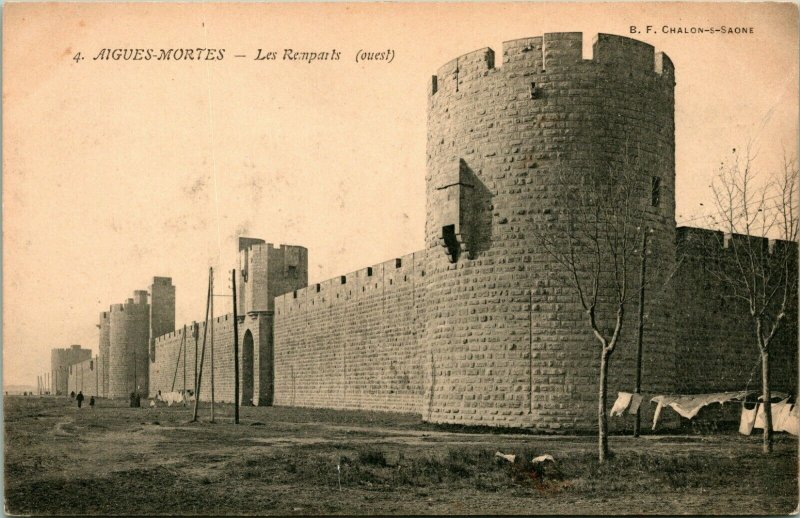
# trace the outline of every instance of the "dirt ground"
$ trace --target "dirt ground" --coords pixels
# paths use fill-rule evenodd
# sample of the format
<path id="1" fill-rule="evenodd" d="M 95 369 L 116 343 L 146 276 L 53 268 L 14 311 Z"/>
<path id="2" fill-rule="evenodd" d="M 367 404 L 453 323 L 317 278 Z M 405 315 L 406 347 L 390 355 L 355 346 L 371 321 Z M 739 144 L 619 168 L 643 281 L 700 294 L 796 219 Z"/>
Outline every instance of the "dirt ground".
<path id="1" fill-rule="evenodd" d="M 708 435 L 611 436 L 610 444 L 615 456 L 605 465 L 597 464 L 594 436 L 543 436 L 493 431 L 466 433 L 422 423 L 417 416 L 368 412 L 270 407 L 242 408 L 241 425 L 233 425 L 231 405 L 217 405 L 215 423 L 209 423 L 209 404 L 202 404 L 200 423 L 189 423 L 191 410 L 182 406 L 131 409 L 123 402 L 100 400 L 96 409 L 78 409 L 69 398 L 9 396 L 5 398 L 5 511 L 12 514 L 299 514 L 790 514 L 798 505 L 797 438 L 778 433 L 773 455 L 760 454 L 760 436 L 743 437 L 734 432 Z M 550 453 L 556 462 L 539 469 L 525 461 L 511 464 L 494 456 L 496 451 L 530 457 Z"/>

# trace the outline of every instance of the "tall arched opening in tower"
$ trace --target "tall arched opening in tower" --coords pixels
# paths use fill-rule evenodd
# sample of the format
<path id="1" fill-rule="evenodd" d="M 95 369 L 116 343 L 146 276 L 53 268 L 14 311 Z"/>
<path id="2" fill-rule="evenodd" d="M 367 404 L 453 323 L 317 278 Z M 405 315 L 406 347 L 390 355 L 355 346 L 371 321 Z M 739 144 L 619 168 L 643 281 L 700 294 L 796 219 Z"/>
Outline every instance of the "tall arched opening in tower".
<path id="1" fill-rule="evenodd" d="M 249 328 L 245 333 L 243 338 L 242 355 L 242 371 L 241 375 L 242 389 L 240 404 L 244 406 L 250 406 L 253 404 L 254 380 L 254 343 L 253 336 Z"/>

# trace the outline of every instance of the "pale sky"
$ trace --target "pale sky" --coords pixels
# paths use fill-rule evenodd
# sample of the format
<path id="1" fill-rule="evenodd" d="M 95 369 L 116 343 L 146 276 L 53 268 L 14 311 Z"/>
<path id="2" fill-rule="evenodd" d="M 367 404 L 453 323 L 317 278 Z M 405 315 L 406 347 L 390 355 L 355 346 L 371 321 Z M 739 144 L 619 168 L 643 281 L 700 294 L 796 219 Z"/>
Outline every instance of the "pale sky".
<path id="1" fill-rule="evenodd" d="M 171 276 L 177 288 L 177 326 L 203 317 L 208 266 L 218 267 L 217 293 L 228 292 L 227 272 L 235 266 L 238 234 L 309 248 L 309 282 L 316 282 L 423 248 L 427 90 L 437 68 L 461 54 L 488 46 L 496 51 L 496 67 L 502 64 L 502 41 L 560 31 L 583 31 L 587 58 L 593 36 L 599 32 L 638 37 L 670 55 L 676 69 L 677 222 L 700 225 L 711 204 L 709 183 L 720 161 L 751 137 L 759 150 L 757 165 L 768 172 L 779 168 L 783 148 L 795 154 L 798 135 L 798 59 L 797 8 L 792 4 L 325 4 L 150 4 L 5 4 L 3 16 L 3 370 L 4 384 L 36 384 L 36 377 L 49 369 L 49 349 L 77 343 L 98 352 L 97 314 L 148 287 L 153 276 Z M 225 49 L 222 61 L 93 61 L 102 48 L 199 48 Z M 341 60 L 310 63 L 282 61 L 284 49 L 341 52 Z M 753 27 L 753 34 L 662 34 L 663 27 Z M 394 50 L 393 62 L 355 63 L 356 52 Z M 277 61 L 254 61 L 258 48 L 279 52 Z M 217 299 L 218 314 L 229 309 L 229 300 Z M 642 34 L 630 35 L 632 24 L 641 28 Z"/>

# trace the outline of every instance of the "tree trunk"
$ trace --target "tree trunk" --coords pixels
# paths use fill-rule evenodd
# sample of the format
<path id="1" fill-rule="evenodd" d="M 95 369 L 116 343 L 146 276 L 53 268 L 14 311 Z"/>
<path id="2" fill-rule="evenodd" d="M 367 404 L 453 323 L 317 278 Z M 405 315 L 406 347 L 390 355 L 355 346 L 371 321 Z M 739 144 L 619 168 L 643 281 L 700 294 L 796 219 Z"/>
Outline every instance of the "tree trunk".
<path id="1" fill-rule="evenodd" d="M 605 348 L 601 348 L 600 368 L 598 414 L 598 433 L 599 463 L 604 463 L 607 459 L 609 451 L 608 444 L 608 431 L 607 408 L 606 400 L 607 398 L 607 377 L 609 353 Z"/>
<path id="2" fill-rule="evenodd" d="M 772 422 L 771 399 L 771 395 L 769 373 L 769 352 L 763 349 L 761 351 L 762 377 L 762 395 L 763 399 L 765 423 L 763 437 L 763 452 L 768 453 L 772 452 Z"/>

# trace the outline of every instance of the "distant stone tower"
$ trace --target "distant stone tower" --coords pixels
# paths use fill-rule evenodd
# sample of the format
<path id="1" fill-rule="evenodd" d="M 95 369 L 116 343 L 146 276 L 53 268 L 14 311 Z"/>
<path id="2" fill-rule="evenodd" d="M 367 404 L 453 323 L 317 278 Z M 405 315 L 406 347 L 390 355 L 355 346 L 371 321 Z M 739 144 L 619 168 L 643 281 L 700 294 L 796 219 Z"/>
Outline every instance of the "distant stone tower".
<path id="1" fill-rule="evenodd" d="M 591 429 L 596 423 L 599 348 L 563 269 L 550 257 L 536 236 L 544 232 L 558 232 L 559 214 L 572 208 L 554 206 L 553 193 L 559 182 L 558 168 L 599 173 L 619 165 L 628 150 L 634 149 L 644 167 L 641 180 L 654 189 L 649 215 L 652 285 L 660 287 L 674 265 L 674 75 L 671 60 L 646 43 L 601 33 L 594 42 L 592 59 L 582 58 L 582 33 L 552 33 L 503 43 L 503 65 L 496 69 L 494 51 L 486 48 L 456 58 L 439 69 L 432 80 L 429 103 L 426 190 L 426 322 L 424 332 L 426 384 L 422 416 L 431 422 L 531 427 L 543 430 Z M 643 391 L 673 390 L 675 361 L 670 323 L 671 291 L 648 300 Z M 636 295 L 632 295 L 622 343 L 611 360 L 609 390 L 613 402 L 615 390 L 633 390 Z M 638 281 L 628 288 L 636 294 Z"/>
<path id="2" fill-rule="evenodd" d="M 80 345 L 76 344 L 66 348 L 55 348 L 51 350 L 51 369 L 52 389 L 53 393 L 63 395 L 68 393 L 68 382 L 71 366 L 91 358 L 92 353 L 90 349 L 83 349 Z"/>
<path id="3" fill-rule="evenodd" d="M 175 330 L 175 286 L 173 286 L 171 278 L 167 277 L 154 277 L 150 289 L 150 334 L 149 338 L 150 348 L 150 355 L 151 361 L 155 361 L 155 338 L 171 332 Z"/>
<path id="4" fill-rule="evenodd" d="M 240 267 L 237 276 L 237 310 L 239 315 L 263 312 L 272 312 L 274 308 L 274 297 L 306 286 L 308 278 L 308 253 L 306 248 L 300 246 L 284 245 L 275 248 L 273 244 L 260 239 L 239 237 L 239 248 Z"/>
<path id="5" fill-rule="evenodd" d="M 99 331 L 99 360 L 101 372 L 104 373 L 102 380 L 102 385 L 99 396 L 104 397 L 108 397 L 109 387 L 108 383 L 109 379 L 108 375 L 109 369 L 110 339 L 110 312 L 101 312 L 98 325 Z"/>
<path id="6" fill-rule="evenodd" d="M 148 348 L 150 327 L 149 322 L 149 308 L 146 291 L 134 291 L 134 298 L 127 300 L 125 304 L 115 304 L 110 307 L 110 337 L 108 379 L 108 398 L 126 398 L 131 392 L 138 391 L 143 394 L 148 394 L 148 361 L 149 353 Z"/>
<path id="7" fill-rule="evenodd" d="M 241 348 L 241 374 L 240 399 L 245 405 L 251 400 L 253 405 L 271 405 L 274 397 L 274 344 L 273 339 L 274 297 L 305 287 L 308 282 L 308 251 L 305 247 L 282 244 L 277 248 L 261 239 L 239 237 L 239 270 L 237 274 L 237 312 L 240 320 Z"/>

